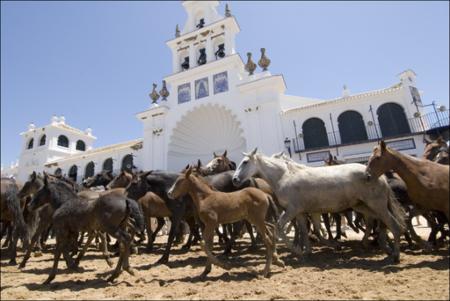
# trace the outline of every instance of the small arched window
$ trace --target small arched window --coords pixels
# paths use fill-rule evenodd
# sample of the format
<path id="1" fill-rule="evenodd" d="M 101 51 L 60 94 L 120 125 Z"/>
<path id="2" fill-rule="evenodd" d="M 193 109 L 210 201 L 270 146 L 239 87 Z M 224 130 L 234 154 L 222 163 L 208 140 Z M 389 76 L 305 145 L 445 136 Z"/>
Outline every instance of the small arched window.
<path id="1" fill-rule="evenodd" d="M 58 138 L 58 140 L 57 145 L 59 146 L 68 148 L 69 146 L 69 139 L 64 135 L 60 135 Z"/>
<path id="2" fill-rule="evenodd" d="M 92 161 L 88 163 L 85 168 L 85 172 L 84 177 L 87 178 L 94 176 L 95 166 L 94 161 L 93 163 Z"/>
<path id="3" fill-rule="evenodd" d="M 367 140 L 368 138 L 362 115 L 358 112 L 350 110 L 346 111 L 339 115 L 338 120 L 338 125 L 342 143 L 352 143 Z"/>
<path id="4" fill-rule="evenodd" d="M 80 140 L 78 140 L 76 144 L 76 150 L 85 151 L 86 149 L 86 147 L 84 141 Z"/>
<path id="5" fill-rule="evenodd" d="M 130 154 L 129 154 L 125 156 L 124 157 L 122 160 L 122 165 L 121 169 L 127 171 L 127 172 L 131 172 L 134 166 L 133 161 L 133 156 Z"/>
<path id="6" fill-rule="evenodd" d="M 34 144 L 34 139 L 32 138 L 28 141 L 27 148 L 28 149 L 32 149 Z"/>
<path id="7" fill-rule="evenodd" d="M 377 110 L 379 124 L 383 137 L 387 137 L 406 134 L 412 133 L 411 132 L 406 115 L 402 106 L 396 103 L 389 102 L 391 103 L 386 103 L 380 106 Z"/>
<path id="8" fill-rule="evenodd" d="M 44 135 L 46 134 L 42 135 L 39 141 L 39 146 L 42 146 L 46 144 L 46 135 Z"/>

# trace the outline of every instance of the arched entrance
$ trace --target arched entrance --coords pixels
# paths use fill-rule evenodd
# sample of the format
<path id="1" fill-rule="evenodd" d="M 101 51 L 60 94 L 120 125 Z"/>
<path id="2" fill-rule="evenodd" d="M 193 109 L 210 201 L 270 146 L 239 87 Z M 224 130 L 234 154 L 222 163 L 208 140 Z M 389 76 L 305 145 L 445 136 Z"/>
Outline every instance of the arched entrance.
<path id="1" fill-rule="evenodd" d="M 402 106 L 396 103 L 385 103 L 378 108 L 377 112 L 379 124 L 383 137 L 387 137 L 411 133 L 406 115 Z"/>
<path id="2" fill-rule="evenodd" d="M 314 148 L 328 146 L 329 144 L 328 140 L 327 133 L 324 122 L 320 119 L 315 117 L 307 120 L 303 123 L 302 127 L 305 149 L 309 149 Z"/>
<path id="3" fill-rule="evenodd" d="M 78 169 L 76 165 L 73 165 L 69 170 L 69 175 L 68 173 L 69 178 L 76 182 L 77 180 L 77 169 Z"/>
<path id="4" fill-rule="evenodd" d="M 213 152 L 222 153 L 227 150 L 229 159 L 238 162 L 242 157 L 242 152 L 246 150 L 246 143 L 240 123 L 231 111 L 222 106 L 209 104 L 199 106 L 182 117 L 173 129 L 168 147 L 167 166 L 168 170 L 175 171 L 179 171 L 190 163 L 195 163 L 199 159 L 205 164 L 213 158 Z"/>
<path id="5" fill-rule="evenodd" d="M 346 111 L 339 115 L 338 119 L 338 123 L 339 131 L 341 137 L 341 141 L 343 144 L 363 141 L 368 139 L 367 134 L 362 115 L 355 111 Z"/>

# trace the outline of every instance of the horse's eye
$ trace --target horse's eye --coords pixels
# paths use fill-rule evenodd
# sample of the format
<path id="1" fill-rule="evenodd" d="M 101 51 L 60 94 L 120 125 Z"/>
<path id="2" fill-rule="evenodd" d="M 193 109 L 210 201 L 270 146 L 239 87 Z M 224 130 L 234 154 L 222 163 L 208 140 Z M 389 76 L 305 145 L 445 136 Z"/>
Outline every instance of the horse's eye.
<path id="1" fill-rule="evenodd" d="M 248 161 L 244 161 L 243 164 L 247 164 Z"/>

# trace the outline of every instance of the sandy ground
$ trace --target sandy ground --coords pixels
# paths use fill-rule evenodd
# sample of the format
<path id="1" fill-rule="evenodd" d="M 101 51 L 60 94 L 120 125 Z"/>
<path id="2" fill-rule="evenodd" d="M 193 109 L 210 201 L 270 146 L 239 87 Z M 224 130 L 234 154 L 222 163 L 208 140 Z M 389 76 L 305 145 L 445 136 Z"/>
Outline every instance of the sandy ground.
<path id="1" fill-rule="evenodd" d="M 248 271 L 250 267 L 262 271 L 264 264 L 264 248 L 257 252 L 250 252 L 245 249 L 250 245 L 246 238 L 240 240 L 236 251 L 227 259 L 234 267 L 229 272 L 215 266 L 206 281 L 200 281 L 197 276 L 202 272 L 206 258 L 199 246 L 194 246 L 190 252 L 182 252 L 177 245 L 168 265 L 154 265 L 161 255 L 166 236 L 158 237 L 155 251 L 151 254 L 145 254 L 143 248 L 139 250 L 142 254 L 132 255 L 130 262 L 137 272 L 135 277 L 124 272 L 113 284 L 104 281 L 112 270 L 96 250 L 91 248 L 80 265 L 84 272 L 68 272 L 64 261 L 60 261 L 58 274 L 51 285 L 40 285 L 46 279 L 52 265 L 53 253 L 46 253 L 41 257 L 32 257 L 24 270 L 19 270 L 17 266 L 7 266 L 7 259 L 2 256 L 1 267 L 1 299 L 197 299 L 389 299 L 449 299 L 449 253 L 446 247 L 427 253 L 419 250 L 411 251 L 406 248 L 406 242 L 402 242 L 401 264 L 393 265 L 385 259 L 385 254 L 378 250 L 364 250 L 359 241 L 361 235 L 347 230 L 348 239 L 342 243 L 342 249 L 338 251 L 331 248 L 313 245 L 313 253 L 308 259 L 295 257 L 280 243 L 278 248 L 279 253 L 286 264 L 285 269 L 273 265 L 270 279 L 261 278 Z M 427 234 L 426 222 L 422 221 L 422 226 L 415 227 L 424 238 Z M 217 243 L 215 249 L 216 254 L 223 250 Z M 19 263 L 23 253 L 19 253 Z"/>

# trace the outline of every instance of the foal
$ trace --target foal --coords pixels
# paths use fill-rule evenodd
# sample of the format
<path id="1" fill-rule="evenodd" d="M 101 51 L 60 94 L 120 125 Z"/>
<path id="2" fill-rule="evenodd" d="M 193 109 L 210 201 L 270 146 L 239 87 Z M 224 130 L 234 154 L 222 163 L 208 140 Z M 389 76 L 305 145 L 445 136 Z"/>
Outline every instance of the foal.
<path id="1" fill-rule="evenodd" d="M 200 277 L 205 277 L 211 270 L 211 265 L 213 263 L 225 269 L 231 269 L 228 265 L 223 263 L 212 254 L 214 231 L 219 224 L 233 223 L 242 220 L 246 220 L 255 226 L 257 231 L 260 235 L 266 247 L 266 264 L 262 274 L 267 278 L 270 271 L 270 266 L 273 260 L 275 264 L 284 267 L 284 265 L 278 257 L 276 252 L 274 226 L 265 222 L 265 218 L 270 204 L 274 204 L 269 195 L 258 189 L 250 187 L 235 192 L 227 193 L 217 191 L 212 189 L 202 178 L 192 174 L 192 167 L 189 167 L 186 171 L 179 176 L 168 192 L 169 197 L 175 198 L 179 198 L 184 195 L 189 194 L 193 200 L 199 217 L 205 227 L 203 233 L 203 238 L 205 242 L 204 250 L 208 258 L 205 269 Z"/>

